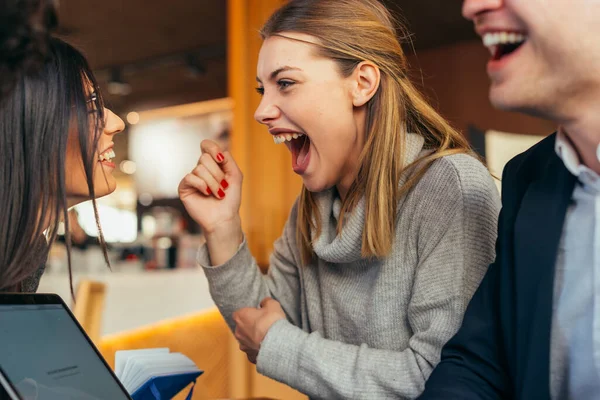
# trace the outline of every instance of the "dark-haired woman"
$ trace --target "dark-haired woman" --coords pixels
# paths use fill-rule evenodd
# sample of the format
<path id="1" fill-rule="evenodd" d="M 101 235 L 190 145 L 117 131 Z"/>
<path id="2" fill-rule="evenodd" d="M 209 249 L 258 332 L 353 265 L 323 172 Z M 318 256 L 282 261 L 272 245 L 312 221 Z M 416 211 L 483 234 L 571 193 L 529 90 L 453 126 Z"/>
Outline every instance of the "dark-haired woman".
<path id="1" fill-rule="evenodd" d="M 95 199 L 113 192 L 117 183 L 112 175 L 115 165 L 110 161 L 114 157 L 112 137 L 124 129 L 124 122 L 104 106 L 96 81 L 86 60 L 75 48 L 57 38 L 50 38 L 47 59 L 35 73 L 20 77 L 13 88 L 0 103 L 0 291 L 32 292 L 36 291 L 50 247 L 56 234 L 60 222 L 64 220 L 68 231 L 67 211 L 70 207 L 84 201 Z M 70 240 L 67 236 L 67 247 L 70 248 Z"/>

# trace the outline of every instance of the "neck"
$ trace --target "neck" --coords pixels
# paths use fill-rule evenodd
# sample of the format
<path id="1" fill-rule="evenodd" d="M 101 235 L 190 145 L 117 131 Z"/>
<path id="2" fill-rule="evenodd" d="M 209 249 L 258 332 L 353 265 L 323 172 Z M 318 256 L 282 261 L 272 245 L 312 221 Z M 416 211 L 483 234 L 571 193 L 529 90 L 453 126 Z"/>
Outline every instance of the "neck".
<path id="1" fill-rule="evenodd" d="M 600 161 L 598 158 L 598 148 L 600 145 L 600 113 L 596 112 L 599 108 L 594 106 L 594 111 L 586 112 L 582 117 L 563 122 L 561 124 L 575 147 L 580 157 L 582 163 L 600 175 Z"/>
<path id="2" fill-rule="evenodd" d="M 353 113 L 355 128 L 355 140 L 352 152 L 348 157 L 344 170 L 343 177 L 336 185 L 336 188 L 341 200 L 344 201 L 350 188 L 354 182 L 357 176 L 359 167 L 359 160 L 366 141 L 366 124 L 367 110 L 365 105 L 361 107 L 355 107 Z"/>
<path id="3" fill-rule="evenodd" d="M 336 188 L 339 196 L 342 201 L 343 202 L 347 195 L 352 182 L 350 182 L 347 185 L 343 183 L 343 182 L 336 185 Z"/>
<path id="4" fill-rule="evenodd" d="M 344 201 L 351 187 L 356 180 L 359 168 L 359 164 L 360 154 L 365 144 L 361 141 L 358 146 L 356 146 L 354 153 L 350 156 L 346 166 L 345 172 L 342 179 L 336 184 L 336 188 L 341 200 Z"/>

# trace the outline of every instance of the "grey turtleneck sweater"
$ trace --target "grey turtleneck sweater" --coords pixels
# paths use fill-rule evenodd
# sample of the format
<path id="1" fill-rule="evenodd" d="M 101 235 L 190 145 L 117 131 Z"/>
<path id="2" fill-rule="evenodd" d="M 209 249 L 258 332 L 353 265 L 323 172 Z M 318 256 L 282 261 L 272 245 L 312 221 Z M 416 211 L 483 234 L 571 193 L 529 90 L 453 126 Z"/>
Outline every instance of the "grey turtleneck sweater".
<path id="1" fill-rule="evenodd" d="M 280 302 L 288 318 L 273 324 L 262 342 L 257 361 L 258 372 L 284 383 L 314 398 L 353 398 L 357 399 L 414 398 L 422 392 L 426 380 L 439 360 L 442 347 L 459 328 L 467 305 L 494 256 L 498 212 L 500 207 L 499 196 L 490 174 L 480 162 L 468 155 L 453 155 L 436 160 L 417 185 L 400 201 L 393 250 L 387 258 L 377 260 L 360 258 L 361 236 L 364 223 L 364 198 L 351 213 L 340 235 L 335 234 L 341 203 L 333 189 L 317 194 L 317 202 L 323 223 L 321 235 L 314 244 L 315 260 L 309 265 L 301 266 L 299 248 L 295 240 L 297 204 L 292 209 L 282 236 L 275 243 L 268 274 L 262 275 L 244 241 L 235 255 L 223 265 L 211 266 L 206 246 L 200 249 L 198 259 L 209 281 L 211 295 L 229 325 L 233 330 L 232 312 L 244 307 L 256 307 L 264 297 L 270 296 Z M 421 152 L 423 139 L 410 134 L 407 144 L 407 162 L 413 161 Z"/>

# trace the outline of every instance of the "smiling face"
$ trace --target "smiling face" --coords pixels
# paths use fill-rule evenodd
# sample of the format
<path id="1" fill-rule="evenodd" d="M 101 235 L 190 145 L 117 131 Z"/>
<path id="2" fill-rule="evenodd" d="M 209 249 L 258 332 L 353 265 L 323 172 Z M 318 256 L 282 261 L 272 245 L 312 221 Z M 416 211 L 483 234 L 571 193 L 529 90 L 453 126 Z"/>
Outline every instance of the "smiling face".
<path id="1" fill-rule="evenodd" d="M 93 180 L 96 198 L 111 194 L 116 188 L 116 180 L 112 174 L 116 166 L 111 160 L 114 156 L 112 137 L 124 129 L 124 122 L 110 110 L 105 108 L 103 130 L 99 139 L 97 149 L 94 155 Z M 66 193 L 71 205 L 90 198 L 86 175 L 83 162 L 77 129 L 72 129 L 69 133 L 65 164 L 65 179 Z M 89 97 L 88 106 L 91 115 L 98 115 L 94 110 L 95 98 L 96 94 L 92 93 Z M 95 131 L 95 123 L 94 118 L 90 118 L 90 133 Z"/>
<path id="2" fill-rule="evenodd" d="M 334 61 L 317 55 L 316 40 L 311 36 L 295 33 L 282 33 L 282 36 L 275 35 L 265 39 L 259 55 L 257 70 L 258 91 L 263 97 L 255 113 L 255 119 L 268 127 L 276 143 L 286 144 L 292 155 L 292 169 L 301 176 L 307 189 L 313 192 L 323 191 L 334 186 L 348 188 L 354 179 L 365 137 L 365 107 L 355 107 L 355 76 L 343 77 Z"/>
<path id="3" fill-rule="evenodd" d="M 463 15 L 474 23 L 477 32 L 492 55 L 487 67 L 488 74 L 491 80 L 490 99 L 495 106 L 501 109 L 524 112 L 560 121 L 575 118 L 581 103 L 597 96 L 600 88 L 600 48 L 598 40 L 600 33 L 600 0 L 466 0 L 463 3 Z"/>

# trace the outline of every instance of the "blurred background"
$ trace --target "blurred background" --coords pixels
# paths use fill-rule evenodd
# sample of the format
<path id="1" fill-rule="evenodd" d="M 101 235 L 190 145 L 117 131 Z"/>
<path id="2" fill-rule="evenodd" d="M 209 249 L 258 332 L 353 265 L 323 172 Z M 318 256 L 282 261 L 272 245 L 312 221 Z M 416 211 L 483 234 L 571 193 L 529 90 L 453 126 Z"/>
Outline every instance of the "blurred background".
<path id="1" fill-rule="evenodd" d="M 60 0 L 58 35 L 84 52 L 96 74 L 108 106 L 126 122 L 126 130 L 115 137 L 118 188 L 115 193 L 98 201 L 101 226 L 108 244 L 112 270 L 106 267 L 97 239 L 98 233 L 91 204 L 78 205 L 70 214 L 75 246 L 73 258 L 75 284 L 86 281 L 100 282 L 105 291 L 100 310 L 102 323 L 94 328 L 103 336 L 123 332 L 214 307 L 205 278 L 194 262 L 196 250 L 203 240 L 201 229 L 189 218 L 177 196 L 177 187 L 180 180 L 195 164 L 200 152 L 200 142 L 207 138 L 215 139 L 232 152 L 244 174 L 242 220 L 250 247 L 260 266 L 266 269 L 272 244 L 280 234 L 291 206 L 299 192 L 300 180 L 291 170 L 289 153 L 284 147 L 275 145 L 264 127 L 254 121 L 253 114 L 260 100 L 255 90 L 256 61 L 261 42 L 257 31 L 266 19 L 285 0 L 106 0 L 95 2 L 76 0 Z M 460 0 L 386 0 L 385 4 L 405 22 L 412 36 L 405 46 L 411 65 L 413 78 L 443 115 L 465 134 L 499 177 L 506 160 L 553 131 L 554 127 L 547 122 L 524 116 L 496 111 L 488 103 L 488 79 L 484 67 L 490 55 L 475 34 L 471 24 L 462 18 Z M 39 292 L 55 292 L 70 300 L 65 245 L 60 239 L 53 248 Z"/>

